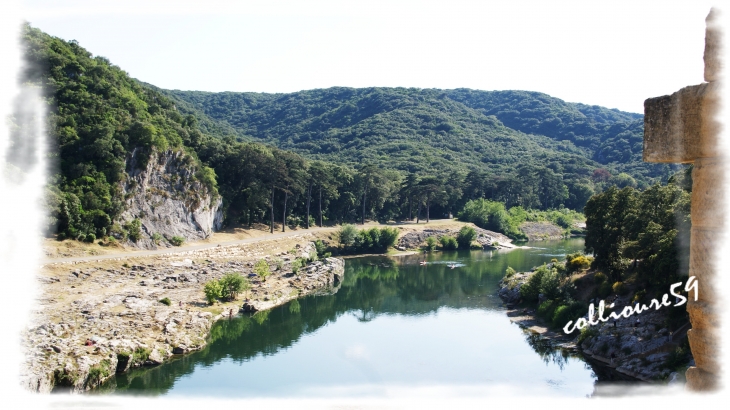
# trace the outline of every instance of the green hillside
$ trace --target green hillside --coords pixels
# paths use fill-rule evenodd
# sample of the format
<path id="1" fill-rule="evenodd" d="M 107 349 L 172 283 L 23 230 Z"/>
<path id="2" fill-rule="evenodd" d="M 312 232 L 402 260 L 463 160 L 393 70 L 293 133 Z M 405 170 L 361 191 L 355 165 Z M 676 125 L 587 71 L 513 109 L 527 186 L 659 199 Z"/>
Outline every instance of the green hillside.
<path id="1" fill-rule="evenodd" d="M 64 41 L 27 26 L 24 35 L 24 51 L 29 64 L 23 81 L 41 85 L 52 109 L 49 120 L 53 159 L 58 166 L 48 187 L 49 230 L 71 238 L 127 237 L 121 215 L 127 203 L 121 188 L 127 177 L 126 160 L 133 151 L 143 154 L 170 149 L 185 152 L 192 169 L 191 177 L 222 196 L 227 223 L 282 222 L 304 226 L 328 221 L 343 222 L 439 217 L 460 212 L 469 201 L 482 199 L 501 202 L 505 207 L 540 210 L 567 208 L 581 210 L 592 195 L 614 185 L 641 187 L 669 177 L 670 166 L 641 163 L 642 116 L 594 106 L 569 103 L 535 92 L 373 88 L 356 89 L 340 87 L 287 94 L 189 92 L 163 90 L 136 80 L 103 57 L 96 57 L 73 41 Z"/>
<path id="2" fill-rule="evenodd" d="M 199 117 L 209 117 L 236 130 L 238 137 L 271 143 L 281 148 L 293 150 L 309 157 L 352 164 L 369 162 L 410 172 L 431 172 L 435 169 L 479 170 L 511 175 L 518 166 L 548 166 L 569 179 L 589 178 L 595 169 L 604 168 L 612 175 L 627 173 L 642 187 L 671 175 L 670 165 L 642 163 L 643 116 L 595 106 L 570 103 L 537 92 L 380 88 L 357 89 L 336 87 L 285 94 L 241 93 L 216 93 L 172 90 L 164 91 L 175 100 L 197 111 Z"/>

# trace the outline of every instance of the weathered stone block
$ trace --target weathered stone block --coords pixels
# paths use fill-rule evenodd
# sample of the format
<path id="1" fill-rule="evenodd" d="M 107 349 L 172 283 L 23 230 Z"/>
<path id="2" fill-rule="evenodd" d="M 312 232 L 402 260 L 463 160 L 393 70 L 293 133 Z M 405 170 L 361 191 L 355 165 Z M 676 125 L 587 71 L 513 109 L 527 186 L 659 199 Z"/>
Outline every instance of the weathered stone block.
<path id="1" fill-rule="evenodd" d="M 692 173 L 693 184 L 691 201 L 692 205 L 692 226 L 720 230 L 724 230 L 725 209 L 724 204 L 725 197 L 724 188 L 725 162 L 724 158 L 718 157 L 712 158 L 698 158 L 694 163 L 694 167 Z"/>
<path id="2" fill-rule="evenodd" d="M 719 373 L 719 366 L 717 362 L 719 349 L 719 341 L 715 331 L 694 329 L 690 329 L 687 334 L 691 350 L 697 367 L 701 368 L 711 373 Z"/>
<path id="3" fill-rule="evenodd" d="M 706 83 L 698 85 L 686 87 L 669 96 L 658 97 L 645 100 L 644 141 L 643 158 L 644 162 L 687 163 L 692 162 L 698 158 L 717 156 L 717 137 L 720 125 L 716 117 L 719 105 L 719 85 L 715 83 Z"/>
<path id="4" fill-rule="evenodd" d="M 719 80 L 723 65 L 720 55 L 722 49 L 720 28 L 717 23 L 717 10 L 712 8 L 706 19 L 706 31 L 704 57 L 704 80 L 710 82 Z"/>

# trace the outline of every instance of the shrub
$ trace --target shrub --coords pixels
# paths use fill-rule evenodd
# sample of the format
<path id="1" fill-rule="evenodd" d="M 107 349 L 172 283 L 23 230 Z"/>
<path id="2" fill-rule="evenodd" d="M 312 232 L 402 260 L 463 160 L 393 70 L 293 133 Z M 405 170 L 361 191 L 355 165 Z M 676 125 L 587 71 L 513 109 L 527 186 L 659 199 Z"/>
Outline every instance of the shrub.
<path id="1" fill-rule="evenodd" d="M 280 258 L 276 257 L 273 261 L 276 266 L 276 270 L 280 270 L 284 267 L 283 266 L 284 261 Z"/>
<path id="2" fill-rule="evenodd" d="M 177 236 L 173 236 L 169 241 L 172 245 L 176 246 L 180 246 L 184 243 L 185 239 L 183 237 Z"/>
<path id="3" fill-rule="evenodd" d="M 222 292 L 223 290 L 221 284 L 217 280 L 213 280 L 206 283 L 204 287 L 204 291 L 206 299 L 209 304 L 213 304 L 217 300 L 222 298 Z"/>
<path id="4" fill-rule="evenodd" d="M 131 240 L 135 242 L 141 238 L 141 221 L 136 218 L 129 222 L 124 225 L 124 229 L 127 233 L 127 237 Z"/>
<path id="5" fill-rule="evenodd" d="M 508 266 L 505 273 L 505 277 L 509 278 L 515 275 L 516 273 L 516 271 L 512 268 Z"/>
<path id="6" fill-rule="evenodd" d="M 430 236 L 426 238 L 426 245 L 425 249 L 428 251 L 432 251 L 436 248 L 437 242 L 437 240 L 432 236 Z"/>
<path id="7" fill-rule="evenodd" d="M 583 316 L 587 312 L 587 308 L 584 303 L 576 301 L 571 302 L 571 303 L 559 306 L 554 311 L 551 322 L 554 327 L 560 328 L 564 327 L 567 322 L 572 320 L 574 321 L 578 318 Z"/>
<path id="8" fill-rule="evenodd" d="M 86 235 L 85 240 L 86 242 L 93 243 L 96 239 L 96 235 L 92 233 L 90 233 Z"/>
<path id="9" fill-rule="evenodd" d="M 159 301 L 159 302 L 168 306 L 172 305 L 171 304 L 171 300 L 167 297 L 164 298 L 160 300 Z"/>
<path id="10" fill-rule="evenodd" d="M 581 329 L 580 328 L 580 333 L 577 340 L 576 344 L 579 345 L 584 341 L 589 338 L 597 336 L 598 334 L 597 330 L 595 328 L 588 326 L 585 327 Z"/>
<path id="11" fill-rule="evenodd" d="M 88 375 L 85 385 L 88 387 L 95 387 L 111 374 L 110 371 L 110 361 L 106 359 L 101 361 L 98 365 L 93 366 L 89 368 Z"/>
<path id="12" fill-rule="evenodd" d="M 159 244 L 159 241 L 163 238 L 161 234 L 157 233 L 154 233 L 151 238 L 153 240 L 155 244 Z"/>
<path id="13" fill-rule="evenodd" d="M 354 225 L 349 224 L 345 224 L 340 227 L 339 233 L 339 243 L 344 246 L 349 246 L 353 245 L 358 234 L 357 230 Z"/>
<path id="14" fill-rule="evenodd" d="M 559 306 L 557 301 L 551 300 L 547 300 L 540 304 L 537 310 L 537 315 L 540 317 L 545 319 L 549 321 L 551 320 L 556 309 Z"/>
<path id="15" fill-rule="evenodd" d="M 602 298 L 604 298 L 608 296 L 612 293 L 612 286 L 606 281 L 599 286 L 598 291 L 598 296 Z"/>
<path id="16" fill-rule="evenodd" d="M 525 301 L 534 303 L 538 301 L 540 290 L 541 282 L 544 275 L 548 273 L 548 269 L 545 264 L 534 271 L 534 272 L 527 280 L 520 289 L 520 295 Z"/>
<path id="17" fill-rule="evenodd" d="M 452 237 L 448 236 L 441 236 L 439 240 L 443 249 L 446 250 L 453 250 L 457 249 L 458 245 L 456 239 Z"/>
<path id="18" fill-rule="evenodd" d="M 357 252 L 367 252 L 372 250 L 377 247 L 379 240 L 379 231 L 376 227 L 368 230 L 361 230 L 357 232 L 353 246 Z"/>
<path id="19" fill-rule="evenodd" d="M 474 228 L 469 226 L 463 226 L 458 233 L 456 240 L 460 249 L 469 249 L 472 243 L 476 238 L 476 232 Z"/>
<path id="20" fill-rule="evenodd" d="M 591 261 L 590 259 L 583 255 L 580 255 L 569 260 L 566 264 L 566 266 L 568 273 L 586 269 L 590 267 Z"/>
<path id="21" fill-rule="evenodd" d="M 553 299 L 559 296 L 560 279 L 556 269 L 550 269 L 543 275 L 540 281 L 539 292 L 549 299 Z"/>
<path id="22" fill-rule="evenodd" d="M 270 272 L 268 263 L 263 259 L 257 262 L 254 267 L 254 272 L 265 281 L 268 276 L 270 276 L 271 272 Z"/>
<path id="23" fill-rule="evenodd" d="M 624 295 L 628 290 L 626 286 L 623 282 L 618 281 L 613 284 L 612 289 L 613 292 L 620 295 Z"/>
<path id="24" fill-rule="evenodd" d="M 314 243 L 317 254 L 317 255 L 320 259 L 330 257 L 331 253 L 330 252 L 326 252 L 326 245 L 320 240 L 316 240 Z"/>
<path id="25" fill-rule="evenodd" d="M 390 247 L 394 246 L 395 243 L 398 237 L 399 232 L 397 228 L 390 228 L 386 227 L 381 229 L 380 230 L 379 242 L 378 243 L 380 248 L 383 253 Z"/>
<path id="26" fill-rule="evenodd" d="M 635 303 L 640 302 L 645 298 L 647 293 L 646 290 L 643 289 L 637 292 L 636 292 L 632 299 L 632 303 Z"/>
<path id="27" fill-rule="evenodd" d="M 239 293 L 249 289 L 250 287 L 247 279 L 242 276 L 237 272 L 233 272 L 227 274 L 221 278 L 219 282 L 221 290 L 221 296 L 229 300 L 235 300 Z"/>
<path id="28" fill-rule="evenodd" d="M 292 271 L 294 274 L 298 274 L 299 269 L 305 266 L 305 262 L 306 262 L 304 258 L 296 258 L 294 262 L 292 264 Z"/>
<path id="29" fill-rule="evenodd" d="M 596 272 L 598 273 L 595 273 L 593 279 L 595 284 L 600 285 L 606 281 L 607 277 L 604 273 L 600 272 Z"/>

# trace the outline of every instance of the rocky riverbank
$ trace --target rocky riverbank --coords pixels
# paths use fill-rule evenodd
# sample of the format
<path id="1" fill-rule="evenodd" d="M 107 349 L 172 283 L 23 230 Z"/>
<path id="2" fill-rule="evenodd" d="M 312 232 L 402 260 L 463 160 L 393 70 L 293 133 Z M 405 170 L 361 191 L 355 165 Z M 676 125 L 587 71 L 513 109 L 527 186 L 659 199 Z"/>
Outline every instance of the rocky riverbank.
<path id="1" fill-rule="evenodd" d="M 161 364 L 171 357 L 204 348 L 211 325 L 217 320 L 243 310 L 254 311 L 269 309 L 295 298 L 319 292 L 335 291 L 344 274 L 344 261 L 335 257 L 311 262 L 294 274 L 291 266 L 296 258 L 317 258 L 311 234 L 303 234 L 292 249 L 267 255 L 277 247 L 263 242 L 176 253 L 152 258 L 49 265 L 44 267 L 40 276 L 41 290 L 40 308 L 33 313 L 32 323 L 23 335 L 26 357 L 21 376 L 21 384 L 32 391 L 49 392 L 57 387 L 64 387 L 76 392 L 92 389 L 119 372 L 135 367 Z M 205 283 L 231 272 L 238 272 L 249 278 L 252 288 L 237 301 L 208 306 L 202 290 Z M 265 258 L 273 273 L 263 282 L 253 273 L 254 262 Z"/>
<path id="2" fill-rule="evenodd" d="M 511 309 L 507 312 L 512 321 L 554 342 L 555 346 L 579 352 L 593 363 L 607 367 L 613 372 L 631 379 L 652 382 L 662 381 L 682 382 L 683 376 L 668 366 L 674 359 L 675 351 L 685 343 L 688 326 L 683 326 L 671 332 L 665 326 L 668 308 L 648 311 L 626 318 L 604 322 L 589 327 L 582 333 L 578 329 L 567 335 L 562 329 L 553 329 L 537 316 L 534 309 L 521 306 L 520 289 L 533 272 L 522 272 L 501 280 L 498 295 Z M 612 295 L 606 305 L 614 304 L 614 311 L 620 312 L 630 302 L 627 296 Z M 599 300 L 589 300 L 594 303 L 598 304 Z M 692 360 L 686 365 L 693 365 Z"/>
<path id="3" fill-rule="evenodd" d="M 460 228 L 444 228 L 425 229 L 408 232 L 403 233 L 398 240 L 396 248 L 401 250 L 412 249 L 418 249 L 425 245 L 425 242 L 428 237 L 433 237 L 437 239 L 442 236 L 449 236 L 456 237 Z M 477 234 L 475 241 L 486 249 L 516 248 L 516 245 L 512 245 L 512 240 L 506 236 L 502 234 L 477 227 L 474 228 Z"/>

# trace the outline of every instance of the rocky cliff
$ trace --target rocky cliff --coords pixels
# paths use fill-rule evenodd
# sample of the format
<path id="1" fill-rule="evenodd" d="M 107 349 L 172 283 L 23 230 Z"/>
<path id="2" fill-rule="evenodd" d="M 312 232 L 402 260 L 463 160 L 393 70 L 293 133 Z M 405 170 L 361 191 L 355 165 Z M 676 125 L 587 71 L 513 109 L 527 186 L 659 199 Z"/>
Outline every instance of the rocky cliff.
<path id="1" fill-rule="evenodd" d="M 196 166 L 193 158 L 181 151 L 152 152 L 147 160 L 145 153 L 137 149 L 126 157 L 126 169 L 128 176 L 122 187 L 126 198 L 126 209 L 122 214 L 122 219 L 127 222 L 138 218 L 140 222 L 140 238 L 130 244 L 144 248 L 155 248 L 159 246 L 170 246 L 169 241 L 174 237 L 181 237 L 187 241 L 207 238 L 215 230 L 220 229 L 223 220 L 222 203 L 220 196 L 202 183 L 196 174 Z"/>

